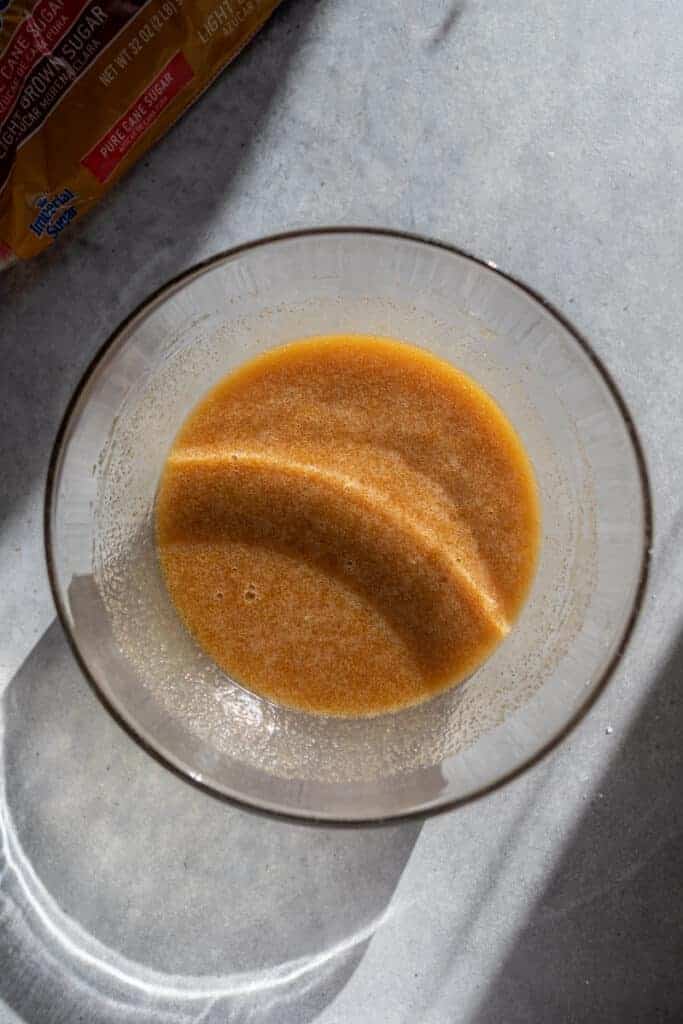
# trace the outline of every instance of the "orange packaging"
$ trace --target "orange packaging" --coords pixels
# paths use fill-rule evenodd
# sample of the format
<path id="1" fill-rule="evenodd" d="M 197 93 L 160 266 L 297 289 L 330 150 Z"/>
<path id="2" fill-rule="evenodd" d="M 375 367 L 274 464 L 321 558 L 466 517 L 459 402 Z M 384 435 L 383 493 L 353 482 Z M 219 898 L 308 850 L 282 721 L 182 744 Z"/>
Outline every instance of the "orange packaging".
<path id="1" fill-rule="evenodd" d="M 159 138 L 249 40 L 275 8 L 280 0 L 32 0 L 0 0 L 0 265 L 33 256 L 50 245 L 76 218 L 80 219 L 116 181 Z"/>

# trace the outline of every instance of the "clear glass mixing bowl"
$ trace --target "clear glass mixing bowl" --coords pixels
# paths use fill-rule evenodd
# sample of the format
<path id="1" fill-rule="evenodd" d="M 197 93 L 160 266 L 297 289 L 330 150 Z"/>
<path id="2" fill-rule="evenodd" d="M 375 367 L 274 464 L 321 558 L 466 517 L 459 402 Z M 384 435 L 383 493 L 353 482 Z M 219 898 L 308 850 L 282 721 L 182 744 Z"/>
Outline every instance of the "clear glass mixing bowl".
<path id="1" fill-rule="evenodd" d="M 528 289 L 464 253 L 423 239 L 375 230 L 343 229 L 304 232 L 267 239 L 216 257 L 175 280 L 147 301 L 110 339 L 87 372 L 67 412 L 53 455 L 46 503 L 46 538 L 49 572 L 59 613 L 81 665 L 109 706 L 134 735 L 167 763 L 210 790 L 261 809 L 308 819 L 348 822 L 378 820 L 443 808 L 481 794 L 529 764 L 561 737 L 591 702 L 621 654 L 641 602 L 648 559 L 650 512 L 646 471 L 632 421 L 612 381 L 587 345 L 566 322 Z M 175 434 L 191 407 L 217 379 L 260 351 L 303 336 L 342 332 L 392 336 L 428 348 L 475 377 L 499 403 L 519 433 L 535 467 L 542 503 L 543 529 L 539 567 L 527 605 L 509 637 L 467 682 L 417 707 L 360 721 L 314 716 L 269 703 L 243 690 L 198 649 L 170 605 L 155 556 L 152 513 L 159 474 Z"/>

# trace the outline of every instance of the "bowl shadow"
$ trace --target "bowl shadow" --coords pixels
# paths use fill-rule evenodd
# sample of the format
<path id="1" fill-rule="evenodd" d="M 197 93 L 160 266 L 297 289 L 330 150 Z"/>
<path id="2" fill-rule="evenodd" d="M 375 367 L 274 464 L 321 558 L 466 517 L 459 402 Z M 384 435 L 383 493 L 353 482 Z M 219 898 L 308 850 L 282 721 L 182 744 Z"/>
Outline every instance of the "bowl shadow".
<path id="1" fill-rule="evenodd" d="M 146 754 L 103 708 L 76 665 L 59 623 L 55 620 L 32 651 L 3 695 L 5 800 L 0 801 L 0 948 L 13 951 L 0 972 L 0 995 L 27 1024 L 38 1024 L 49 1018 L 101 1022 L 171 1020 L 309 1021 L 336 996 L 355 970 L 374 931 L 400 910 L 393 895 L 422 826 L 416 821 L 375 829 L 310 827 L 248 813 L 205 794 Z"/>

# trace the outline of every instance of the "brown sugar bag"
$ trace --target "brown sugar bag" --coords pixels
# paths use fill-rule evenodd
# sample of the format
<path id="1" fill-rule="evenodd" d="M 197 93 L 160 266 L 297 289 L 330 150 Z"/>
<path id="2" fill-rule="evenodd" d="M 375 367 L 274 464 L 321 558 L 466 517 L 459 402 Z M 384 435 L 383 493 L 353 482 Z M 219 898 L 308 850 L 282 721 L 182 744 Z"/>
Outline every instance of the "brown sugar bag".
<path id="1" fill-rule="evenodd" d="M 33 256 L 51 244 L 76 219 L 82 217 L 126 170 L 165 132 L 252 37 L 276 7 L 280 0 L 34 0 L 0 0 L 0 265 Z"/>

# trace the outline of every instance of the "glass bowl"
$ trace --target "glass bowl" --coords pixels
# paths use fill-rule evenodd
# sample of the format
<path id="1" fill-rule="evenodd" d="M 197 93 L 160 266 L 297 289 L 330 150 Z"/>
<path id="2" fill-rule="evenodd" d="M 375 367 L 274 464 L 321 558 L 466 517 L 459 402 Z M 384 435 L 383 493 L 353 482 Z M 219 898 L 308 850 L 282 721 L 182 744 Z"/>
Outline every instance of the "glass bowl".
<path id="1" fill-rule="evenodd" d="M 362 822 L 434 811 L 482 794 L 527 766 L 565 734 L 591 702 L 621 655 L 642 599 L 650 539 L 650 509 L 646 470 L 632 420 L 602 364 L 568 323 L 532 292 L 484 263 L 445 245 L 383 230 L 331 229 L 283 235 L 241 247 L 193 268 L 155 294 L 117 330 L 92 363 L 66 413 L 50 467 L 46 505 L 47 560 L 57 609 L 81 665 L 111 710 L 152 753 L 210 791 L 266 811 L 317 821 Z M 539 565 L 528 601 L 510 636 L 466 682 L 414 708 L 362 720 L 317 716 L 270 703 L 244 690 L 204 655 L 183 627 L 166 594 L 154 548 L 153 511 L 158 478 L 174 436 L 189 410 L 218 378 L 261 351 L 300 337 L 330 333 L 366 333 L 395 337 L 426 348 L 472 375 L 497 401 L 518 431 L 536 470 L 543 520 Z"/>

